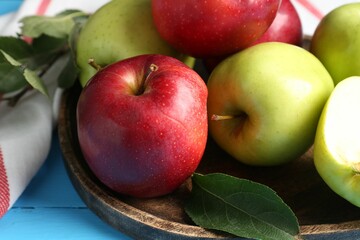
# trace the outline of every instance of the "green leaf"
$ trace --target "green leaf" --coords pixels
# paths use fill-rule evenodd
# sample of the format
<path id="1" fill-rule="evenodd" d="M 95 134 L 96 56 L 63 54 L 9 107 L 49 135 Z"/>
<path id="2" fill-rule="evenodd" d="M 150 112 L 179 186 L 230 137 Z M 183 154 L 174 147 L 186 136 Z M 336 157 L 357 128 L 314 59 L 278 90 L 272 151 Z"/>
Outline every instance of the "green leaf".
<path id="1" fill-rule="evenodd" d="M 43 67 L 41 66 L 47 65 L 51 62 L 56 58 L 63 54 L 64 52 L 68 51 L 67 39 L 56 38 L 45 35 L 41 35 L 40 37 L 34 39 L 32 44 L 33 50 L 34 53 L 32 55 L 28 62 L 28 67 L 31 69 L 39 69 Z"/>
<path id="2" fill-rule="evenodd" d="M 32 70 L 37 70 L 41 69 L 44 65 L 48 65 L 52 60 L 52 59 L 68 49 L 67 43 L 67 39 L 62 39 L 51 37 L 45 35 L 41 35 L 40 37 L 33 39 L 32 45 L 27 44 L 24 40 L 14 37 L 0 37 L 0 50 L 5 52 L 18 62 L 24 65 L 28 68 Z"/>
<path id="3" fill-rule="evenodd" d="M 62 88 L 68 88 L 72 86 L 78 78 L 79 70 L 76 64 L 72 54 L 69 52 L 66 57 L 66 64 L 62 71 L 61 72 L 58 78 L 58 86 Z"/>
<path id="4" fill-rule="evenodd" d="M 81 30 L 83 26 L 86 21 L 86 19 L 79 19 L 74 26 L 69 36 L 68 41 L 68 45 L 70 48 L 70 50 L 67 54 L 66 59 L 67 57 L 67 63 L 64 68 L 61 72 L 58 78 L 58 83 L 59 87 L 64 88 L 68 88 L 72 86 L 77 79 L 80 71 L 76 62 L 76 50 L 78 38 Z"/>
<path id="5" fill-rule="evenodd" d="M 74 58 L 75 51 L 71 48 L 70 43 L 75 46 L 77 39 L 72 36 L 74 31 L 79 32 L 80 27 L 87 21 L 89 15 L 79 10 L 66 10 L 54 16 L 29 16 L 22 19 L 21 36 L 31 37 L 31 43 L 28 43 L 23 39 L 19 37 L 0 37 L 0 96 L 4 94 L 24 89 L 16 95 L 14 102 L 30 89 L 35 89 L 48 96 L 47 88 L 41 77 L 55 64 L 60 68 L 60 74 L 56 76 L 60 87 L 68 87 L 72 85 L 76 79 L 78 74 L 78 70 Z M 64 55 L 67 55 L 67 61 L 62 61 Z M 64 63 L 61 66 L 57 63 Z"/>
<path id="6" fill-rule="evenodd" d="M 43 34 L 58 38 L 66 38 L 69 34 L 75 23 L 75 19 L 79 17 L 86 16 L 84 12 L 77 10 L 67 10 L 55 16 L 27 16 L 20 20 L 21 25 L 21 31 L 22 35 L 34 38 L 36 38 Z"/>
<path id="7" fill-rule="evenodd" d="M 19 66 L 14 66 L 9 63 L 1 62 L 0 63 L 0 93 L 7 93 L 11 92 L 16 91 L 22 88 L 27 84 L 26 80 L 23 75 L 24 71 L 24 69 Z"/>
<path id="8" fill-rule="evenodd" d="M 37 90 L 44 95 L 49 97 L 48 91 L 43 81 L 35 72 L 28 69 L 25 69 L 24 74 L 24 76 L 26 80 L 33 88 Z"/>
<path id="9" fill-rule="evenodd" d="M 17 66 L 21 66 L 21 63 L 16 60 L 11 56 L 2 50 L 0 50 L 0 52 L 1 52 L 3 56 L 5 61 L 3 62 L 7 62 L 6 61 L 12 65 Z"/>
<path id="10" fill-rule="evenodd" d="M 205 175 L 194 174 L 192 178 L 193 183 L 193 187 L 191 195 L 186 204 L 185 209 L 187 213 L 196 224 L 205 228 L 218 230 L 230 233 L 240 237 L 268 240 L 267 239 L 279 240 L 286 239 L 295 239 L 295 236 L 299 234 L 299 225 L 296 216 L 292 211 L 272 189 L 264 185 L 247 180 L 238 178 L 224 174 L 216 173 Z"/>
<path id="11" fill-rule="evenodd" d="M 11 92 L 16 91 L 24 87 L 27 83 L 25 77 L 23 76 L 24 70 L 23 66 L 14 60 L 7 54 L 4 51 L 0 50 L 0 93 L 7 93 Z"/>
<path id="12" fill-rule="evenodd" d="M 2 58 L 0 58 L 0 72 L 2 77 L 0 79 L 0 92 L 5 93 L 21 89 L 28 83 L 35 89 L 48 96 L 47 89 L 43 81 L 37 74 L 37 73 L 26 68 L 19 62 L 13 58 L 13 57 L 1 50 L 0 51 L 1 55 L 2 53 Z"/>
<path id="13" fill-rule="evenodd" d="M 34 39 L 32 43 L 33 51 L 36 53 L 53 52 L 58 51 L 62 49 L 66 48 L 67 44 L 67 38 L 57 38 L 46 35 L 42 35 L 37 38 Z"/>
<path id="14" fill-rule="evenodd" d="M 2 50 L 13 57 L 13 58 L 18 60 L 18 61 L 23 63 L 26 62 L 22 59 L 27 59 L 33 54 L 33 50 L 31 46 L 26 42 L 24 40 L 17 37 L 5 36 L 1 36 L 0 39 L 0 50 Z"/>
<path id="15" fill-rule="evenodd" d="M 74 55 L 76 54 L 77 44 L 80 33 L 83 27 L 86 22 L 86 19 L 82 19 L 82 20 L 77 21 L 74 26 L 72 30 L 69 35 L 68 40 L 68 46 L 69 46 L 72 53 Z"/>

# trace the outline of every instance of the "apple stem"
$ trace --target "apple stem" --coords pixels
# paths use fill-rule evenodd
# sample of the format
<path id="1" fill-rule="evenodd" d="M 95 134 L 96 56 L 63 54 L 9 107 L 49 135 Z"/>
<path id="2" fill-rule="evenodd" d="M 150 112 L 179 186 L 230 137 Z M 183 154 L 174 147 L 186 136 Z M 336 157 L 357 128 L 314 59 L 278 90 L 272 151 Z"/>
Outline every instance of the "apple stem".
<path id="1" fill-rule="evenodd" d="M 153 63 L 151 64 L 150 64 L 149 68 L 145 75 L 145 81 L 150 75 L 150 74 L 158 70 L 159 67 L 155 64 Z"/>
<path id="2" fill-rule="evenodd" d="M 98 64 L 97 64 L 93 58 L 91 58 L 88 60 L 88 64 L 91 66 L 97 71 L 101 70 L 103 68 Z"/>
<path id="3" fill-rule="evenodd" d="M 158 70 L 159 67 L 157 65 L 152 63 L 149 67 L 144 75 L 143 81 L 142 81 L 140 86 L 139 86 L 138 90 L 135 95 L 139 96 L 140 95 L 144 93 L 147 79 L 148 79 L 151 74 L 152 73 Z"/>
<path id="4" fill-rule="evenodd" d="M 214 114 L 211 116 L 211 120 L 216 121 L 222 120 L 226 120 L 235 118 L 235 116 L 231 115 L 220 115 Z"/>

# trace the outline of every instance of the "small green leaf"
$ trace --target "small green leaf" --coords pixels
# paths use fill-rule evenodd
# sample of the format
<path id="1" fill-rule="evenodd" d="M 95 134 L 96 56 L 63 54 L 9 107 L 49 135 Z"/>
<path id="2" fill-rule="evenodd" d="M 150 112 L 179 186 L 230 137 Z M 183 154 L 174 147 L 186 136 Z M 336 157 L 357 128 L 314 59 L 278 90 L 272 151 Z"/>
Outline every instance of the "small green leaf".
<path id="1" fill-rule="evenodd" d="M 24 87 L 27 83 L 25 78 L 23 74 L 25 69 L 24 68 L 20 63 L 15 60 L 8 54 L 1 50 L 0 51 L 0 93 L 7 93 L 11 92 L 16 91 Z"/>
<path id="2" fill-rule="evenodd" d="M 62 39 L 51 37 L 45 35 L 41 35 L 40 37 L 34 39 L 31 45 L 27 44 L 24 40 L 18 38 L 12 37 L 0 37 L 0 49 L 4 52 L 9 55 L 18 62 L 24 65 L 28 68 L 32 70 L 36 70 L 41 69 L 44 65 L 48 65 L 52 60 L 52 59 L 68 49 L 67 43 L 67 39 Z"/>
<path id="3" fill-rule="evenodd" d="M 5 36 L 1 36 L 0 39 L 0 50 L 10 55 L 15 59 L 16 59 L 21 62 L 24 63 L 23 59 L 26 59 L 33 54 L 32 47 L 22 39 L 21 39 L 17 37 Z"/>
<path id="4" fill-rule="evenodd" d="M 79 70 L 76 64 L 72 54 L 69 52 L 66 57 L 66 64 L 62 71 L 61 72 L 58 78 L 58 86 L 62 88 L 68 88 L 72 86 L 78 78 Z"/>
<path id="5" fill-rule="evenodd" d="M 49 97 L 48 91 L 43 81 L 35 72 L 28 69 L 25 69 L 24 74 L 24 76 L 26 80 L 33 88 L 37 90 L 44 95 Z"/>
<path id="6" fill-rule="evenodd" d="M 185 209 L 187 213 L 196 224 L 205 228 L 218 230 L 230 233 L 240 237 L 259 239 L 265 240 L 270 239 L 274 240 L 293 239 L 299 234 L 299 225 L 296 216 L 291 210 L 272 189 L 264 185 L 254 182 L 219 173 L 204 175 L 194 174 L 192 178 L 193 183 L 193 187 L 191 195 L 186 204 Z"/>
<path id="7" fill-rule="evenodd" d="M 0 49 L 0 53 L 1 53 L 3 57 L 2 61 L 0 58 L 0 71 L 4 71 L 4 75 L 0 82 L 2 83 L 3 89 L 0 88 L 0 91 L 4 93 L 13 91 L 18 90 L 25 86 L 27 81 L 33 88 L 48 96 L 47 89 L 43 81 L 37 74 L 37 73 L 24 67 L 23 65 L 8 54 L 1 50 Z M 1 64 L 2 66 L 4 68 L 1 68 Z"/>
<path id="8" fill-rule="evenodd" d="M 20 20 L 20 23 L 22 23 L 21 30 L 22 34 L 29 37 L 36 38 L 43 34 L 58 38 L 66 38 L 69 34 L 75 23 L 75 18 L 87 15 L 83 12 L 78 10 L 67 10 L 55 16 L 27 16 Z"/>
<path id="9" fill-rule="evenodd" d="M 79 19 L 74 26 L 69 36 L 68 41 L 68 46 L 70 47 L 70 51 L 68 52 L 66 57 L 67 61 L 67 62 L 64 68 L 61 72 L 58 78 L 58 83 L 59 87 L 64 88 L 68 88 L 72 86 L 77 79 L 80 71 L 76 62 L 76 50 L 78 38 L 81 30 L 85 22 L 86 22 L 85 19 Z"/>
<path id="10" fill-rule="evenodd" d="M 54 58 L 58 57 L 68 50 L 67 40 L 65 37 L 64 39 L 60 38 L 56 38 L 45 35 L 41 35 L 40 37 L 34 39 L 32 44 L 33 50 L 34 53 L 32 54 L 31 59 L 28 60 L 28 67 L 33 70 L 42 68 L 42 66 L 47 65 L 52 62 Z"/>
<path id="11" fill-rule="evenodd" d="M 77 21 L 69 35 L 68 40 L 68 46 L 69 46 L 71 51 L 74 56 L 77 50 L 77 44 L 78 40 L 81 30 L 86 22 L 85 20 L 83 21 Z"/>
<path id="12" fill-rule="evenodd" d="M 21 66 L 21 63 L 16 60 L 11 56 L 2 50 L 0 50 L 0 51 L 8 63 L 9 63 L 14 66 Z"/>
<path id="13" fill-rule="evenodd" d="M 8 93 L 19 90 L 20 89 L 27 85 L 26 79 L 23 77 L 24 69 L 20 66 L 14 66 L 9 63 L 1 62 L 0 63 L 0 93 Z"/>
<path id="14" fill-rule="evenodd" d="M 42 35 L 37 38 L 33 39 L 32 45 L 34 53 L 55 52 L 66 48 L 67 44 L 67 38 L 57 38 L 46 35 Z"/>
<path id="15" fill-rule="evenodd" d="M 28 90 L 35 89 L 48 96 L 47 87 L 43 81 L 42 77 L 56 64 L 60 71 L 57 71 L 58 85 L 61 87 L 67 87 L 71 86 L 77 77 L 78 71 L 74 58 L 74 52 L 69 43 L 76 45 L 76 39 L 72 35 L 74 31 L 78 32 L 80 27 L 87 21 L 89 15 L 79 10 L 66 10 L 54 16 L 29 16 L 24 18 L 19 22 L 22 23 L 20 35 L 17 37 L 7 37 L 0 36 L 0 96 L 15 91 L 21 90 L 12 97 L 3 97 L 0 100 L 8 100 L 11 105 L 15 104 Z M 32 41 L 29 43 L 20 37 L 25 36 L 30 37 Z M 65 54 L 68 56 L 67 61 L 62 61 Z"/>

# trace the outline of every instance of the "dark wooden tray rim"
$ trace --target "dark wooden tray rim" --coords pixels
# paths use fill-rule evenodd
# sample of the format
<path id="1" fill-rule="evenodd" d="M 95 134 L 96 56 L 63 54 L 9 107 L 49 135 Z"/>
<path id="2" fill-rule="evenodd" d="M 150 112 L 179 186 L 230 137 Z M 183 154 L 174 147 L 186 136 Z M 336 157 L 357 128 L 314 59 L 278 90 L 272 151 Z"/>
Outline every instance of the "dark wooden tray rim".
<path id="1" fill-rule="evenodd" d="M 148 199 L 138 199 L 120 195 L 115 193 L 102 184 L 90 171 L 83 158 L 77 138 L 76 121 L 76 103 L 81 90 L 81 86 L 77 85 L 63 92 L 61 103 L 58 125 L 59 138 L 64 161 L 68 174 L 76 190 L 87 206 L 104 221 L 120 231 L 136 239 L 234 239 L 233 237 L 216 231 L 210 231 L 194 225 L 184 212 L 183 207 L 184 199 L 188 196 L 189 191 L 186 183 L 173 193 L 163 197 Z M 203 159 L 196 172 L 202 173 L 221 172 L 263 183 L 274 189 L 292 209 L 298 218 L 301 226 L 301 234 L 306 235 L 329 234 L 353 232 L 360 234 L 360 209 L 352 205 L 335 194 L 330 190 L 318 175 L 313 164 L 311 149 L 300 158 L 286 165 L 277 167 L 250 167 L 242 164 L 233 159 L 218 147 L 211 138 L 209 138 Z"/>

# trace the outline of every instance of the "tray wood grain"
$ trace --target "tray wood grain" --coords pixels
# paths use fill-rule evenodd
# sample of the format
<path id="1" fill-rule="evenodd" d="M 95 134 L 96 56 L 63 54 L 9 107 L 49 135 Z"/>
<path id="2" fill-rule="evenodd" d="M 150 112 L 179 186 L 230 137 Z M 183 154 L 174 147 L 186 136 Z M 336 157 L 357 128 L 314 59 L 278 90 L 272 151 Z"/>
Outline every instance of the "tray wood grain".
<path id="1" fill-rule="evenodd" d="M 234 237 L 220 232 L 207 230 L 194 225 L 183 209 L 183 203 L 188 196 L 191 183 L 189 180 L 173 193 L 163 197 L 148 199 L 138 199 L 117 194 L 106 187 L 92 174 L 85 161 L 81 152 L 77 138 L 76 119 L 76 105 L 81 90 L 81 86 L 77 85 L 63 92 L 58 124 L 60 143 L 67 172 L 76 190 L 87 206 L 107 223 L 124 233 L 136 239 L 234 239 Z M 295 212 L 301 226 L 301 233 L 305 235 L 312 234 L 335 233 L 359 231 L 360 237 L 360 210 L 331 191 L 317 173 L 313 163 L 311 148 L 301 157 L 286 165 L 274 167 L 252 167 L 241 164 L 227 154 L 209 137 L 204 155 L 196 172 L 203 173 L 221 172 L 248 179 L 265 184 L 275 190 L 278 194 L 291 208 Z"/>

